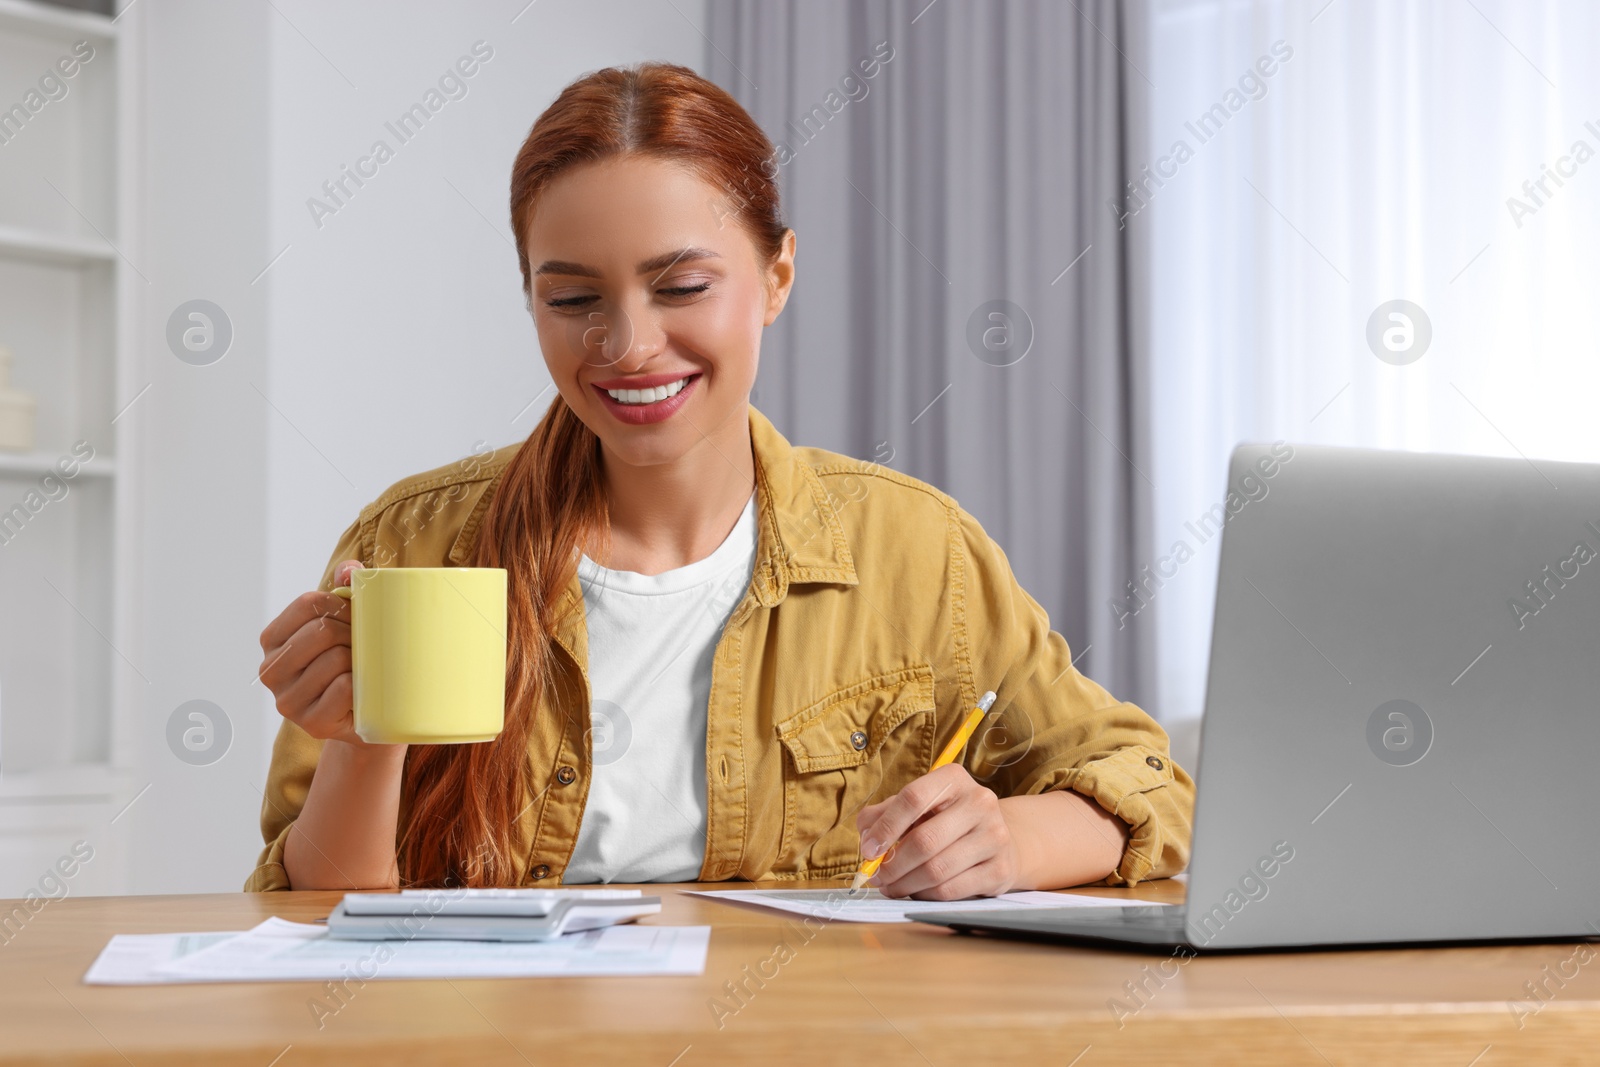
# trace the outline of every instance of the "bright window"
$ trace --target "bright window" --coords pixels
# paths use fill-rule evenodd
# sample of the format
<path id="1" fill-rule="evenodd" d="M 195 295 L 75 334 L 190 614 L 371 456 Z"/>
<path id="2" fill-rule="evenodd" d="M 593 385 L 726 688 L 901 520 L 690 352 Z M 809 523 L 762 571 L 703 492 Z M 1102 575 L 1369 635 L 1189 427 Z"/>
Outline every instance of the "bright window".
<path id="1" fill-rule="evenodd" d="M 1598 295 L 1600 291 L 1600 91 L 1600 6 L 1583 0 L 1311 0 L 1289 4 L 1235 0 L 1148 0 L 1149 50 L 1129 57 L 1143 71 L 1130 77 L 1149 96 L 1144 152 L 1155 176 L 1129 204 L 1127 224 L 1148 250 L 1156 496 L 1154 542 L 1160 551 L 1186 536 L 1199 555 L 1161 589 L 1136 625 L 1154 625 L 1161 671 L 1158 707 L 1165 719 L 1199 715 L 1203 702 L 1218 540 L 1199 546 L 1184 527 L 1221 498 L 1228 452 L 1239 440 L 1273 440 L 1527 457 L 1540 475 L 1559 483 L 1559 460 L 1600 461 Z M 1379 357 L 1367 341 L 1369 318 L 1392 300 L 1408 300 L 1425 312 L 1432 338 L 1421 357 L 1406 363 L 1424 329 L 1421 316 L 1379 317 Z"/>

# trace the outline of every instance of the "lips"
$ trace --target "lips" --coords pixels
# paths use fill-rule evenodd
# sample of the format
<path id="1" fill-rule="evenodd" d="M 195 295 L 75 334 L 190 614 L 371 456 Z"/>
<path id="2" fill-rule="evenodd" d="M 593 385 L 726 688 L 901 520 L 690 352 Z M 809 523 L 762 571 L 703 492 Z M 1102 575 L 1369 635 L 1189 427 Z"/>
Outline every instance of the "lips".
<path id="1" fill-rule="evenodd" d="M 632 425 L 644 425 L 664 421 L 681 409 L 695 391 L 701 376 L 698 372 L 682 373 L 667 373 L 613 379 L 590 384 L 603 405 L 619 421 Z"/>
<path id="2" fill-rule="evenodd" d="M 692 370 L 682 370 L 674 372 L 661 372 L 644 375 L 630 375 L 607 380 L 591 382 L 594 387 L 604 390 L 627 389 L 648 389 L 670 384 L 684 379 L 698 376 L 699 372 Z"/>

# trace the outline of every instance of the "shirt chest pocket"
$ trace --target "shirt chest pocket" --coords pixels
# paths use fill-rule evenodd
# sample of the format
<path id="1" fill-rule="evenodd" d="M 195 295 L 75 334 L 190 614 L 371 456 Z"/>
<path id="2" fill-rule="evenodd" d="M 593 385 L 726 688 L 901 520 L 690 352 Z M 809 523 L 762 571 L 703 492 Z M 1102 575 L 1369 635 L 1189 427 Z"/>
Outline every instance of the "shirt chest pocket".
<path id="1" fill-rule="evenodd" d="M 853 870 L 860 861 L 856 815 L 866 805 L 886 799 L 929 770 L 935 755 L 936 725 L 933 672 L 926 664 L 878 674 L 840 690 L 776 724 L 778 738 L 786 753 L 784 775 L 785 812 L 777 869 L 821 877 Z"/>

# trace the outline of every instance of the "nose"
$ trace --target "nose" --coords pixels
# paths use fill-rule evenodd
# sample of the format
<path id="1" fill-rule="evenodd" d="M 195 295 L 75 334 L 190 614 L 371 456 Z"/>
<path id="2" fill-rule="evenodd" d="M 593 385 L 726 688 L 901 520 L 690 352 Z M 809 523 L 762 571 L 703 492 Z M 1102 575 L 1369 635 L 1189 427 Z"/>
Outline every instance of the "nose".
<path id="1" fill-rule="evenodd" d="M 585 361 L 596 366 L 611 367 L 625 373 L 641 369 L 666 348 L 666 334 L 657 317 L 646 301 L 638 304 L 622 301 L 612 305 L 605 311 L 592 312 L 582 340 Z"/>

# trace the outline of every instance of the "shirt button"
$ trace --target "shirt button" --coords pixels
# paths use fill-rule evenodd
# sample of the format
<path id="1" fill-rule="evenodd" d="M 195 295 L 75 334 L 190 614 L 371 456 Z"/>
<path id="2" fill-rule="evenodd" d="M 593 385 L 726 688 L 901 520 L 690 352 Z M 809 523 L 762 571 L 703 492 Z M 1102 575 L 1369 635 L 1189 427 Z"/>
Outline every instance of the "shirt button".
<path id="1" fill-rule="evenodd" d="M 864 750 L 868 742 L 868 736 L 865 732 L 859 731 L 855 731 L 850 736 L 850 741 L 854 749 L 858 751 Z"/>
<path id="2" fill-rule="evenodd" d="M 1158 771 L 1164 770 L 1164 764 L 1162 760 L 1154 756 L 1149 756 L 1145 761 L 1149 766 Z"/>
<path id="3" fill-rule="evenodd" d="M 559 768 L 556 774 L 556 778 L 559 783 L 563 785 L 570 785 L 576 780 L 577 772 L 570 766 L 564 766 Z"/>
<path id="4" fill-rule="evenodd" d="M 541 863 L 533 867 L 530 872 L 531 877 L 535 880 L 542 880 L 546 878 L 550 875 L 550 866 Z"/>

